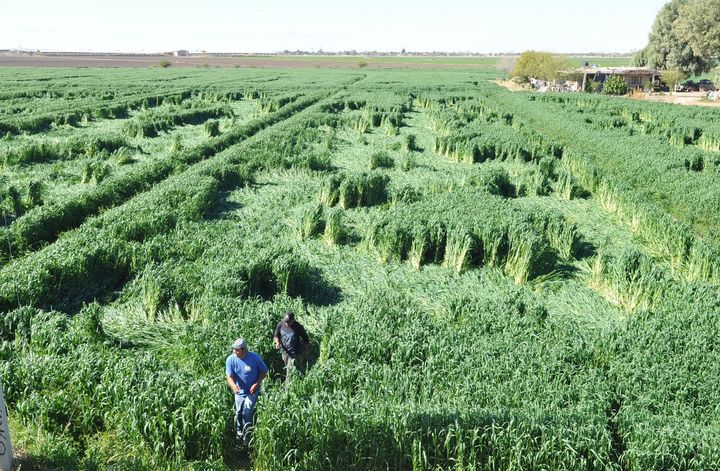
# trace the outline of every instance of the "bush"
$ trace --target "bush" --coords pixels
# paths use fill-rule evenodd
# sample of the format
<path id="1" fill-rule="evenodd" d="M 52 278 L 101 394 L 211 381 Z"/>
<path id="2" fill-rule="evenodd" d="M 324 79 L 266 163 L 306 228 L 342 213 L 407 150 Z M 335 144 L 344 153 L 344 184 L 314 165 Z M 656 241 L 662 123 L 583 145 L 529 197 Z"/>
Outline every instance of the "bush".
<path id="1" fill-rule="evenodd" d="M 171 66 L 172 64 L 170 61 L 166 60 L 162 60 L 159 62 L 159 66 L 162 68 L 167 68 Z"/>
<path id="2" fill-rule="evenodd" d="M 603 89 L 603 93 L 611 95 L 625 95 L 628 91 L 628 85 L 625 81 L 622 76 L 618 75 L 611 75 L 605 82 Z"/>

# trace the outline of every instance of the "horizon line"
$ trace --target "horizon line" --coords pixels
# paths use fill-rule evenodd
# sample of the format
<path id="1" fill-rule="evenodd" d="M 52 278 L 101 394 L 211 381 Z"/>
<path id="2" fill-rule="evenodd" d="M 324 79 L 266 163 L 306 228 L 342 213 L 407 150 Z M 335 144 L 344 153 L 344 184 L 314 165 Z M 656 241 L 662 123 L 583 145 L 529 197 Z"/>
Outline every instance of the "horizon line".
<path id="1" fill-rule="evenodd" d="M 148 56 L 172 54 L 176 52 L 184 51 L 189 55 L 233 55 L 244 56 L 267 55 L 308 55 L 321 56 L 325 55 L 344 56 L 361 56 L 384 55 L 404 56 L 427 55 L 482 56 L 488 57 L 505 56 L 518 56 L 526 51 L 545 52 L 553 55 L 572 56 L 630 56 L 636 54 L 636 50 L 626 51 L 588 51 L 558 52 L 529 49 L 522 51 L 493 51 L 489 52 L 467 51 L 445 51 L 441 50 L 429 51 L 398 51 L 366 50 L 362 51 L 354 50 L 316 50 L 292 50 L 252 52 L 244 51 L 213 51 L 178 49 L 159 51 L 75 50 L 65 50 L 34 48 L 0 48 L 0 53 L 51 54 L 84 55 L 88 54 L 109 55 L 139 55 Z"/>

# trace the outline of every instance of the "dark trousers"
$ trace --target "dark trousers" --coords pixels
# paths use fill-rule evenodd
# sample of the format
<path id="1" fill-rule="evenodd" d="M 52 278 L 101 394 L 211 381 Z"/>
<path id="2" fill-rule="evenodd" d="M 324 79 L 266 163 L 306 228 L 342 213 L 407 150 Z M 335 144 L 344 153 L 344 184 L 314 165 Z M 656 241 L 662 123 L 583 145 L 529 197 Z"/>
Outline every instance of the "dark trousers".
<path id="1" fill-rule="evenodd" d="M 289 384 L 290 379 L 293 374 L 292 372 L 296 369 L 300 372 L 304 372 L 304 356 L 302 352 L 294 357 L 290 356 L 283 348 L 281 352 L 283 362 L 285 366 L 286 374 L 285 382 Z"/>

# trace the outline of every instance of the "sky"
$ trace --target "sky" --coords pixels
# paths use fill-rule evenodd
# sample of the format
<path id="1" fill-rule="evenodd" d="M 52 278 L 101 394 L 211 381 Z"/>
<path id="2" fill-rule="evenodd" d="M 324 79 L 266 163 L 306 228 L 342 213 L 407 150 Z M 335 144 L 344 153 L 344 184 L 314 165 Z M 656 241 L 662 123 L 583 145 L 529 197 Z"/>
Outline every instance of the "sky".
<path id="1" fill-rule="evenodd" d="M 367 0 L 350 2 L 341 0 L 205 0 L 64 0 L 6 1 L 0 10 L 0 49 L 39 49 L 45 51 L 157 52 L 182 49 L 213 52 L 278 52 L 283 50 L 332 51 L 346 50 L 480 52 L 519 52 L 530 49 L 554 52 L 631 52 L 644 47 L 654 18 L 666 0 L 604 0 L 597 2 L 580 2 L 576 0 Z"/>

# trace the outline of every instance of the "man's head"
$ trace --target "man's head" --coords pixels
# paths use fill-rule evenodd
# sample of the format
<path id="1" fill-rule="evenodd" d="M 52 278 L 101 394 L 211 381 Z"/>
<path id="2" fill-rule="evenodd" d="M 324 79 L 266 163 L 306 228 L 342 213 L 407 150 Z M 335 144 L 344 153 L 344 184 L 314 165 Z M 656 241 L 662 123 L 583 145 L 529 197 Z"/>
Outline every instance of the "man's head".
<path id="1" fill-rule="evenodd" d="M 289 326 L 293 324 L 295 319 L 294 313 L 291 311 L 286 311 L 283 321 Z"/>
<path id="2" fill-rule="evenodd" d="M 237 339 L 233 342 L 232 347 L 233 351 L 238 358 L 243 358 L 246 356 L 247 352 L 247 345 L 244 339 Z"/>

